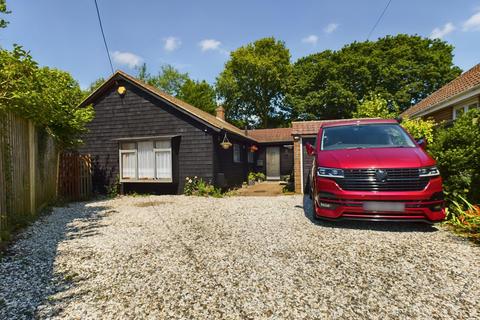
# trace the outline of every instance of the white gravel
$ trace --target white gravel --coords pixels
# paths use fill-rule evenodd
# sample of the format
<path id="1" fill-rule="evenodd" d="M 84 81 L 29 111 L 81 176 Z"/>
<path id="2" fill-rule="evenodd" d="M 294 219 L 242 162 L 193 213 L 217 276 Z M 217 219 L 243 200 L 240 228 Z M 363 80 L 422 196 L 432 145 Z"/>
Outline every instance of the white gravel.
<path id="1" fill-rule="evenodd" d="M 426 225 L 381 223 L 315 223 L 310 220 L 311 209 L 301 196 L 207 198 L 176 196 L 150 196 L 146 197 L 124 197 L 114 200 L 72 204 L 66 208 L 57 208 L 26 231 L 0 263 L 0 318 L 72 318 L 76 319 L 177 318 L 218 319 L 299 318 L 438 319 L 480 319 L 480 248 L 445 231 Z"/>

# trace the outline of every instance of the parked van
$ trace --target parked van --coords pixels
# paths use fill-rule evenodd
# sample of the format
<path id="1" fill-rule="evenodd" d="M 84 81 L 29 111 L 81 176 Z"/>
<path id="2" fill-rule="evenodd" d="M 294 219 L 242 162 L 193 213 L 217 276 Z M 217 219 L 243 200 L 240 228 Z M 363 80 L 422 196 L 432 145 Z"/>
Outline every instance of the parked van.
<path id="1" fill-rule="evenodd" d="M 394 120 L 368 119 L 370 120 L 349 120 L 325 123 L 319 129 L 315 145 L 306 144 L 307 152 L 315 157 L 309 179 L 309 189 L 314 209 L 314 217 L 335 220 L 345 219 L 388 220 L 438 222 L 445 219 L 444 199 L 441 177 L 435 161 L 425 151 L 426 142 L 424 140 L 416 141 Z"/>

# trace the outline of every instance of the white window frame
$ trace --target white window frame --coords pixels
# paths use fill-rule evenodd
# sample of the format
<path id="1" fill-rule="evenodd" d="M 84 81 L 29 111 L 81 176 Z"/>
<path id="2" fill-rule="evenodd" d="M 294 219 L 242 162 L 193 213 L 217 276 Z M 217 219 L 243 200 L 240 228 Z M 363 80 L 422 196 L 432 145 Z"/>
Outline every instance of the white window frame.
<path id="1" fill-rule="evenodd" d="M 135 145 L 135 149 L 123 149 L 119 148 L 119 152 L 120 174 L 120 181 L 126 181 L 124 182 L 138 180 L 138 158 L 136 146 L 136 142 Z M 134 178 L 124 178 L 123 175 L 123 154 L 133 154 L 131 153 L 135 154 L 135 173 Z"/>
<path id="2" fill-rule="evenodd" d="M 471 108 L 477 108 L 479 107 L 478 102 L 475 102 L 464 105 L 458 106 L 453 108 L 453 120 L 456 120 L 457 118 L 457 110 L 463 110 L 463 113 L 467 113 Z"/>
<path id="3" fill-rule="evenodd" d="M 241 148 L 239 144 L 233 144 L 233 162 L 236 163 L 241 163 Z"/>
<path id="4" fill-rule="evenodd" d="M 119 145 L 119 168 L 120 182 L 126 182 L 149 183 L 173 183 L 173 170 L 172 147 L 171 140 L 168 140 L 170 144 L 170 148 L 155 148 L 156 142 L 161 141 L 168 141 L 166 140 L 157 139 L 153 140 L 133 141 L 122 141 Z M 138 153 L 138 142 L 143 142 L 146 141 L 153 141 L 153 149 L 154 159 L 153 163 L 154 167 L 154 179 L 139 179 L 138 172 L 139 174 Z M 158 152 L 168 152 L 170 159 L 170 178 L 157 178 L 156 156 Z M 123 154 L 131 154 L 135 154 L 135 178 L 123 178 Z M 135 143 L 135 149 L 121 149 L 122 143 Z"/>
<path id="5" fill-rule="evenodd" d="M 250 164 L 254 163 L 254 153 L 249 151 L 248 154 L 247 159 L 249 164 L 250 162 Z"/>
<path id="6" fill-rule="evenodd" d="M 155 148 L 155 143 L 160 140 L 156 140 L 155 142 L 154 140 L 154 150 L 153 148 L 154 156 L 154 175 L 156 180 L 159 180 L 167 182 L 172 182 L 173 171 L 172 154 L 171 141 L 169 140 L 170 147 L 168 148 Z M 162 153 L 160 152 L 165 152 L 169 154 L 170 162 L 170 177 L 168 178 L 160 178 L 156 175 L 158 175 L 157 169 L 156 160 L 157 153 Z"/>

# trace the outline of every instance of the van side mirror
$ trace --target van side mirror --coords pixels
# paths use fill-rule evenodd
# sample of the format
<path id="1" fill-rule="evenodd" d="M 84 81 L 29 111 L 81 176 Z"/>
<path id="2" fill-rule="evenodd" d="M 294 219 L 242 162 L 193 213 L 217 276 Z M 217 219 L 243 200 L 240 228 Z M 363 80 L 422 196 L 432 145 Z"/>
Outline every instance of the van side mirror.
<path id="1" fill-rule="evenodd" d="M 306 147 L 307 154 L 312 156 L 315 155 L 315 149 L 313 145 L 309 143 L 306 143 L 305 147 Z"/>
<path id="2" fill-rule="evenodd" d="M 422 137 L 423 138 L 421 138 L 417 140 L 417 144 L 423 149 L 426 150 L 427 144 L 426 139 Z"/>

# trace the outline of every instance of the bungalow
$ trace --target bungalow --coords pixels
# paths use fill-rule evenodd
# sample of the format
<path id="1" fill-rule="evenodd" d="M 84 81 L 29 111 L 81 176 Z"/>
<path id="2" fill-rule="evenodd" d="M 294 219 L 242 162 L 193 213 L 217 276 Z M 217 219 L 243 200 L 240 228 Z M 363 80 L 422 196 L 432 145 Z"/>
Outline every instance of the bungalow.
<path id="1" fill-rule="evenodd" d="M 89 130 L 83 137 L 85 144 L 77 150 L 83 154 L 91 154 L 92 160 L 94 189 L 98 192 L 106 192 L 108 186 L 114 184 L 118 180 L 124 192 L 132 191 L 158 193 L 182 193 L 186 178 L 197 176 L 219 187 L 230 187 L 239 185 L 246 180 L 249 171 L 263 171 L 269 179 L 279 179 L 283 176 L 291 174 L 293 169 L 293 140 L 290 129 L 242 130 L 224 120 L 224 108 L 218 107 L 216 116 L 207 113 L 161 91 L 121 71 L 118 71 L 82 102 L 80 107 L 92 104 L 95 111 L 95 117 L 87 126 Z"/>
<path id="2" fill-rule="evenodd" d="M 465 72 L 418 103 L 409 108 L 400 115 L 414 118 L 432 119 L 439 123 L 443 121 L 451 122 L 463 113 L 473 108 L 478 108 L 480 105 L 480 63 Z"/>

